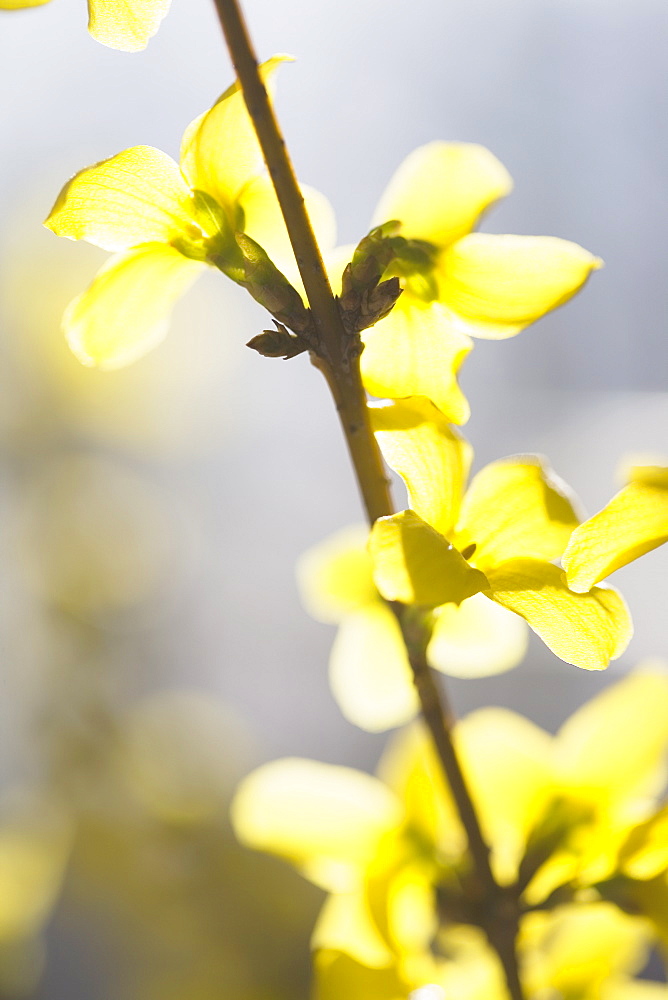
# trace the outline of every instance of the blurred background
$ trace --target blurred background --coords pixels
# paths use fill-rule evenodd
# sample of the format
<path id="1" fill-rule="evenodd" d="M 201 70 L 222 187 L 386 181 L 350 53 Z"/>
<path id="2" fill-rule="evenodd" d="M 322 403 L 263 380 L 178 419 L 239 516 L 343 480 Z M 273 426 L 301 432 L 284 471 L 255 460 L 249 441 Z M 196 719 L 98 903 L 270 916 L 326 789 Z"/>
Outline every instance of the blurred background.
<path id="1" fill-rule="evenodd" d="M 81 168 L 141 142 L 177 155 L 182 131 L 233 79 L 210 0 L 173 0 L 172 10 L 145 53 L 130 55 L 105 49 L 87 35 L 85 0 L 56 0 L 42 9 L 0 14 L 0 61 L 3 99 L 0 168 L 0 498 L 2 698 L 0 702 L 0 998 L 106 1000 L 269 1000 L 307 994 L 308 936 L 321 896 L 293 872 L 235 846 L 225 808 L 238 777 L 263 760 L 291 753 L 373 769 L 385 741 L 345 723 L 329 694 L 325 667 L 334 630 L 309 620 L 300 605 L 292 567 L 300 553 L 336 529 L 360 519 L 360 508 L 332 407 L 320 378 L 303 356 L 286 363 L 259 358 L 243 346 L 267 322 L 258 307 L 216 273 L 204 276 L 178 306 L 167 341 L 132 368 L 107 374 L 84 369 L 71 357 L 58 329 L 63 307 L 86 285 L 106 255 L 94 248 L 57 239 L 40 226 L 65 179 Z M 277 107 L 300 177 L 327 194 L 336 209 L 341 243 L 365 234 L 376 202 L 395 168 L 415 146 L 439 137 L 487 144 L 513 174 L 517 190 L 484 220 L 487 231 L 558 235 L 579 242 L 607 262 L 576 300 L 511 341 L 478 343 L 461 377 L 474 413 L 466 431 L 476 450 L 476 466 L 513 452 L 544 452 L 592 514 L 616 491 L 618 464 L 631 455 L 667 456 L 668 138 L 666 131 L 668 10 L 663 0 L 414 0 L 409 4 L 364 0 L 246 0 L 245 6 L 260 57 L 289 51 L 298 61 L 281 69 Z M 558 661 L 536 641 L 523 665 L 500 677 L 448 685 L 459 713 L 490 703 L 509 705 L 552 730 L 583 700 L 643 659 L 668 656 L 666 613 L 668 552 L 659 550 L 616 575 L 636 622 L 636 636 L 624 657 L 604 675 L 587 674 Z"/>

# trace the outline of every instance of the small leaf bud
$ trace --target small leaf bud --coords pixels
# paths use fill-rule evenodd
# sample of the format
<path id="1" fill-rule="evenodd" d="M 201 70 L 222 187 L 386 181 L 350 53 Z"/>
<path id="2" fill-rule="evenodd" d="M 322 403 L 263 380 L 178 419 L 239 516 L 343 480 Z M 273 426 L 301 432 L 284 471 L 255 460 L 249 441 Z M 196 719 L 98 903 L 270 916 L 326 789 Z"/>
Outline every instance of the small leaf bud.
<path id="1" fill-rule="evenodd" d="M 265 330 L 260 334 L 252 338 L 246 345 L 265 357 L 289 359 L 306 351 L 308 347 L 299 337 L 289 332 L 286 327 L 276 322 L 276 330 Z"/>

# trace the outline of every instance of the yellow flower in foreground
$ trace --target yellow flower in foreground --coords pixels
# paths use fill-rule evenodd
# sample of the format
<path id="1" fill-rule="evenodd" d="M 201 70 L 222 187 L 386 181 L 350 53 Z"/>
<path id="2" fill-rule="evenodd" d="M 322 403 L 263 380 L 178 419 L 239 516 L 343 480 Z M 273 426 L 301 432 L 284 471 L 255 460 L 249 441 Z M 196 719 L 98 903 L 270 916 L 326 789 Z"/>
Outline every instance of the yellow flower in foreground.
<path id="1" fill-rule="evenodd" d="M 469 417 L 468 405 L 455 382 L 456 371 L 472 346 L 470 336 L 494 339 L 509 338 L 573 296 L 602 261 L 574 243 L 553 237 L 495 235 L 472 232 L 484 212 L 512 189 L 510 174 L 490 151 L 476 144 L 433 142 L 415 150 L 396 171 L 374 215 L 375 225 L 398 219 L 400 236 L 392 242 L 398 254 L 385 275 L 399 274 L 405 291 L 389 317 L 362 335 L 366 346 L 360 362 L 366 387 L 376 395 L 397 398 L 420 394 L 429 397 L 455 423 L 461 424 Z"/>
<path id="2" fill-rule="evenodd" d="M 376 585 L 386 600 L 431 607 L 448 602 L 459 604 L 477 592 L 521 616 L 555 654 L 567 662 L 588 669 L 602 669 L 625 650 L 633 630 L 624 599 L 612 588 L 594 587 L 581 594 L 569 589 L 563 571 L 553 562 L 562 556 L 578 520 L 565 488 L 536 456 L 519 456 L 494 462 L 477 473 L 464 494 L 471 450 L 427 399 L 409 399 L 385 402 L 372 408 L 372 421 L 386 461 L 405 481 L 412 509 L 375 522 L 369 543 Z"/>
<path id="3" fill-rule="evenodd" d="M 370 731 L 379 731 L 401 725 L 413 718 L 419 707 L 404 643 L 396 618 L 379 594 L 373 579 L 373 565 L 366 547 L 369 530 L 361 527 L 342 530 L 304 554 L 298 565 L 298 578 L 305 608 L 318 620 L 339 625 L 330 660 L 330 682 L 333 694 L 343 714 L 350 722 Z M 431 665 L 449 676 L 478 677 L 503 672 L 518 664 L 526 652 L 527 628 L 522 620 L 480 595 L 475 595 L 460 605 L 448 604 L 434 610 L 432 636 L 426 653 Z"/>
<path id="4" fill-rule="evenodd" d="M 334 983 L 351 985 L 336 995 L 369 996 L 391 1000 L 432 982 L 456 998 L 503 996 L 498 966 L 470 923 L 460 881 L 468 870 L 462 830 L 425 729 L 413 725 L 395 736 L 381 760 L 378 779 L 347 768 L 298 759 L 278 760 L 259 768 L 241 782 L 231 810 L 234 828 L 243 843 L 290 860 L 307 877 L 330 892 L 314 932 L 313 946 L 322 952 L 318 967 L 324 996 L 335 997 Z M 588 890 L 591 906 L 569 905 L 551 913 L 526 913 L 520 927 L 520 950 L 527 995 L 539 997 L 548 986 L 564 990 L 564 995 L 594 997 L 605 980 L 635 971 L 642 962 L 649 933 L 645 923 L 625 916 L 598 898 L 591 885 L 614 870 L 618 845 L 654 808 L 663 783 L 662 761 L 668 744 L 668 676 L 655 670 L 637 673 L 612 686 L 576 712 L 554 738 L 516 713 L 501 709 L 480 709 L 456 725 L 454 738 L 490 850 L 496 876 L 530 906 L 538 906 L 560 888 L 563 901 L 576 900 L 580 887 Z"/>
<path id="5" fill-rule="evenodd" d="M 171 0 L 131 0 L 131 4 L 126 0 L 88 0 L 89 30 L 92 36 L 104 44 L 113 48 L 129 51 L 138 51 L 145 48 L 149 40 L 157 31 L 162 20 L 169 10 Z M 19 9 L 43 5 L 51 0 L 0 0 L 0 9 Z"/>
<path id="6" fill-rule="evenodd" d="M 172 306 L 208 264 L 217 264 L 224 270 L 244 263 L 234 234 L 249 233 L 287 271 L 292 255 L 271 182 L 263 172 L 261 152 L 238 85 L 234 83 L 211 109 L 192 122 L 182 138 L 180 167 L 166 154 L 150 146 L 134 147 L 80 172 L 64 187 L 45 224 L 57 235 L 84 240 L 116 253 L 100 271 L 89 289 L 69 304 L 63 325 L 72 350 L 83 363 L 113 369 L 140 357 L 163 338 Z M 315 206 L 324 228 L 332 233 L 331 211 L 323 198 L 312 191 L 311 206 Z M 278 56 L 263 65 L 262 72 L 266 82 L 286 56 Z"/>

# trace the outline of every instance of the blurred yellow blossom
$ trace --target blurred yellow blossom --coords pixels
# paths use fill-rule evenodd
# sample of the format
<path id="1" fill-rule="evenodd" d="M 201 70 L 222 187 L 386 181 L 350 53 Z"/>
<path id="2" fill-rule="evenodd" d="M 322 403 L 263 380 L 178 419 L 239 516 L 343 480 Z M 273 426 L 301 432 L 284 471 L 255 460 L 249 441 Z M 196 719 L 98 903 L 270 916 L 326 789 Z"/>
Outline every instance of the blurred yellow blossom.
<path id="1" fill-rule="evenodd" d="M 92 36 L 105 45 L 126 51 L 138 51 L 144 49 L 150 39 L 157 31 L 162 20 L 169 10 L 171 0 L 92 0 L 88 0 L 89 30 Z M 51 0 L 0 0 L 0 8 L 13 10 L 43 5 Z"/>
<path id="2" fill-rule="evenodd" d="M 145 607 L 160 593 L 164 598 L 169 582 L 179 577 L 178 569 L 183 556 L 185 527 L 174 510 L 148 480 L 118 462 L 81 452 L 73 451 L 47 462 L 30 483 L 23 510 L 20 537 L 23 571 L 32 587 L 48 604 L 76 617 L 100 625 L 111 622 L 121 614 Z"/>
<path id="3" fill-rule="evenodd" d="M 67 816 L 48 795 L 38 795 L 23 789 L 7 796 L 2 805 L 0 823 L 0 991 L 4 995 L 21 995 L 34 988 L 42 969 L 43 957 L 41 934 L 55 904 L 63 879 L 71 847 L 71 831 Z"/>
<path id="4" fill-rule="evenodd" d="M 134 147 L 78 173 L 65 185 L 44 225 L 56 234 L 75 240 L 82 239 L 116 253 L 99 272 L 89 289 L 71 303 L 64 316 L 64 326 L 71 348 L 84 364 L 113 368 L 127 364 L 149 350 L 163 338 L 172 306 L 208 264 L 243 277 L 245 262 L 234 235 L 247 232 L 287 271 L 294 260 L 271 182 L 264 172 L 261 152 L 237 82 L 224 93 L 216 104 L 189 125 L 182 139 L 180 167 L 166 154 L 150 146 Z M 334 237 L 331 210 L 321 195 L 313 192 L 308 200 L 327 242 Z M 269 82 L 278 65 L 290 57 L 276 56 L 261 67 L 264 79 Z"/>
<path id="5" fill-rule="evenodd" d="M 401 632 L 395 616 L 381 597 L 374 583 L 372 562 L 366 547 L 369 530 L 361 527 L 341 530 L 300 557 L 297 569 L 302 599 L 307 610 L 319 620 L 340 625 L 330 656 L 330 682 L 333 694 L 343 714 L 349 721 L 370 731 L 381 731 L 407 722 L 417 713 L 419 705 Z M 458 606 L 451 604 L 434 609 L 432 635 L 426 654 L 430 665 L 448 675 L 462 677 L 486 676 L 510 669 L 523 659 L 527 643 L 527 628 L 522 620 L 480 595 L 475 595 Z"/>
<path id="6" fill-rule="evenodd" d="M 292 860 L 305 875 L 331 891 L 314 932 L 320 997 L 369 996 L 394 1000 L 430 983 L 441 986 L 454 997 L 503 996 L 499 966 L 474 924 L 465 889 L 468 868 L 463 831 L 426 732 L 415 724 L 395 736 L 380 762 L 378 778 L 312 761 L 273 761 L 243 780 L 231 808 L 234 827 L 243 843 Z M 639 671 L 603 692 L 575 713 L 554 738 L 517 714 L 501 709 L 481 709 L 458 723 L 453 736 L 486 837 L 496 878 L 516 893 L 524 910 L 518 943 L 527 996 L 543 996 L 546 989 L 564 990 L 566 995 L 595 997 L 604 983 L 633 974 L 642 968 L 650 939 L 648 922 L 626 916 L 596 893 L 593 880 L 614 866 L 617 847 L 645 814 L 655 809 L 663 778 L 662 763 L 668 743 L 668 675 L 654 670 Z M 589 905 L 574 904 L 582 890 L 588 892 Z M 345 822 L 345 837 L 336 836 Z"/>

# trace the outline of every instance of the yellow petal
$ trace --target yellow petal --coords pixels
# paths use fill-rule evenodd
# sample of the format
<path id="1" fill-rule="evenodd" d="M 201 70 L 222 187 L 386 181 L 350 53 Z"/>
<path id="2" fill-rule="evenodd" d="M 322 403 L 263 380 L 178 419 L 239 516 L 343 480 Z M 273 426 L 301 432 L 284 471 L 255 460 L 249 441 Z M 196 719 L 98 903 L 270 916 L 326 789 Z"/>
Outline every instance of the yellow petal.
<path id="1" fill-rule="evenodd" d="M 604 980 L 616 973 L 638 971 L 645 962 L 647 949 L 647 930 L 642 922 L 623 913 L 610 903 L 600 902 L 562 907 L 549 914 L 538 914 L 530 916 L 521 938 L 527 958 L 526 978 L 531 992 L 539 995 L 549 990 L 565 997 L 596 997 Z"/>
<path id="2" fill-rule="evenodd" d="M 382 894 L 386 897 L 387 923 L 387 932 L 396 949 L 401 953 L 420 953 L 428 950 L 438 931 L 439 920 L 436 911 L 433 880 L 434 876 L 433 867 L 429 863 L 408 865 L 402 858 L 401 868 L 390 881 L 385 875 L 382 880 L 386 882 L 387 892 Z"/>
<path id="3" fill-rule="evenodd" d="M 527 558 L 551 560 L 561 555 L 578 520 L 565 486 L 538 456 L 519 456 L 490 463 L 474 477 L 464 498 L 454 542 L 461 551 L 475 543 L 476 548 L 472 560 L 484 571 L 508 559 Z"/>
<path id="4" fill-rule="evenodd" d="M 169 10 L 171 0 L 88 0 L 89 14 L 89 30 L 92 36 L 104 44 L 114 48 L 126 51 L 138 51 L 144 49 L 150 39 L 157 31 L 162 20 Z"/>
<path id="5" fill-rule="evenodd" d="M 418 148 L 404 160 L 390 182 L 374 214 L 374 225 L 395 219 L 401 221 L 403 236 L 425 240 L 442 247 L 471 231 L 482 212 L 512 189 L 512 181 L 507 171 L 494 155 L 484 147 L 474 144 L 436 141 Z"/>
<path id="6" fill-rule="evenodd" d="M 488 676 L 505 672 L 518 664 L 525 656 L 527 645 L 527 629 L 523 620 L 479 593 L 466 600 L 458 607 L 452 604 L 437 609 L 432 634 L 427 650 L 427 658 L 431 666 L 450 676 L 468 678 Z"/>
<path id="7" fill-rule="evenodd" d="M 464 834 L 448 789 L 445 784 L 442 767 L 436 756 L 430 735 L 421 721 L 399 730 L 390 740 L 381 758 L 378 769 L 379 776 L 394 791 L 405 807 L 408 828 L 417 831 L 428 844 L 438 845 L 438 851 L 450 856 L 459 856 L 465 848 Z"/>
<path id="8" fill-rule="evenodd" d="M 487 581 L 481 572 L 471 567 L 456 549 L 443 537 L 412 511 L 408 510 L 392 516 L 378 519 L 373 526 L 369 543 L 369 549 L 374 565 L 374 579 L 379 591 L 387 600 L 419 605 L 436 606 L 452 602 L 457 604 L 487 587 Z"/>
<path id="9" fill-rule="evenodd" d="M 315 619 L 328 623 L 336 623 L 351 612 L 378 601 L 378 592 L 373 580 L 373 564 L 367 550 L 367 544 L 369 532 L 367 526 L 353 526 L 339 531 L 303 554 L 297 565 L 297 576 L 302 601 L 306 609 Z"/>
<path id="10" fill-rule="evenodd" d="M 497 873 L 506 883 L 516 876 L 528 834 L 552 793 L 551 736 L 522 716 L 501 708 L 489 708 L 476 711 L 457 724 L 455 738 L 486 837 L 494 847 L 493 861 Z"/>
<path id="11" fill-rule="evenodd" d="M 624 652 L 632 634 L 632 626 L 628 610 L 620 594 L 611 588 L 595 588 L 587 594 L 575 594 L 567 588 L 563 572 L 551 563 L 528 559 L 517 559 L 487 571 L 490 587 L 487 596 L 524 618 L 529 625 L 555 654 L 566 662 L 587 669 L 602 669 Z"/>
<path id="12" fill-rule="evenodd" d="M 0 9 L 14 10 L 15 9 L 21 9 L 43 5 L 51 0 L 0 0 Z"/>
<path id="13" fill-rule="evenodd" d="M 570 587 L 577 591 L 587 590 L 594 584 L 618 569 L 668 540 L 668 482 L 662 484 L 659 479 L 643 481 L 639 478 L 625 487 L 599 512 L 574 531 L 563 558 L 563 563 Z"/>
<path id="14" fill-rule="evenodd" d="M 372 963 L 367 960 L 356 960 L 347 954 L 328 949 L 319 951 L 315 956 L 315 973 L 314 1000 L 340 1000 L 344 997 L 348 1000 L 408 1000 L 410 987 L 400 979 L 395 968 L 378 968 L 376 963 Z M 357 938 L 353 938 L 352 943 L 354 947 Z M 649 997 L 645 1000 L 660 1000 Z"/>
<path id="15" fill-rule="evenodd" d="M 326 900 L 320 912 L 311 940 L 311 947 L 314 951 L 331 950 L 344 953 L 351 959 L 375 970 L 387 969 L 392 963 L 394 957 L 376 927 L 363 890 L 353 892 L 331 894 Z"/>
<path id="16" fill-rule="evenodd" d="M 378 600 L 363 610 L 347 616 L 342 623 L 332 649 L 330 664 L 330 682 L 333 694 L 344 716 L 352 723 L 370 732 L 380 732 L 406 723 L 415 716 L 419 704 L 400 628 L 394 615 L 386 605 Z"/>
<path id="17" fill-rule="evenodd" d="M 664 807 L 648 820 L 633 829 L 619 853 L 619 870 L 633 879 L 653 879 L 668 870 L 668 807 Z"/>
<path id="18" fill-rule="evenodd" d="M 592 271 L 601 266 L 601 261 L 575 243 L 552 237 L 537 237 L 473 233 L 459 240 L 446 251 L 439 266 L 441 275 L 440 301 L 450 308 L 461 320 L 460 331 L 479 337 L 501 339 L 512 336 L 551 310 L 564 303 L 580 289 Z"/>
<path id="19" fill-rule="evenodd" d="M 244 187 L 239 200 L 244 213 L 244 231 L 260 244 L 274 263 L 292 281 L 296 281 L 298 274 L 295 258 L 272 182 L 267 176 L 261 174 Z M 324 195 L 307 185 L 300 185 L 308 213 L 320 250 L 324 253 L 334 247 L 336 236 L 336 221 L 332 206 Z"/>
<path id="20" fill-rule="evenodd" d="M 206 192 L 222 205 L 232 209 L 244 186 L 263 170 L 262 153 L 238 83 L 236 81 L 208 111 L 193 121 L 185 131 L 181 146 L 181 168 L 191 187 Z M 260 72 L 265 86 L 270 86 L 270 79 L 281 62 L 292 61 L 290 56 L 278 55 L 261 65 Z"/>
<path id="21" fill-rule="evenodd" d="M 365 867 L 375 855 L 382 837 L 400 826 L 403 816 L 402 806 L 389 788 L 376 778 L 357 770 L 298 758 L 286 758 L 263 765 L 244 779 L 237 790 L 231 809 L 231 817 L 237 836 L 245 845 L 281 856 L 305 870 L 310 878 L 331 891 L 350 891 L 355 888 Z"/>
<path id="22" fill-rule="evenodd" d="M 642 979 L 631 979 L 624 977 L 616 977 L 602 984 L 601 991 L 601 1000 L 668 1000 L 668 986 L 664 983 Z"/>
<path id="23" fill-rule="evenodd" d="M 83 364 L 108 369 L 121 367 L 141 357 L 162 340 L 167 328 L 172 307 L 199 274 L 204 265 L 186 258 L 166 244 L 154 243 L 145 245 L 111 258 L 98 274 L 89 288 L 69 304 L 63 319 L 63 326 L 71 349 Z"/>
<path id="24" fill-rule="evenodd" d="M 110 251 L 118 251 L 147 242 L 167 242 L 180 235 L 201 235 L 192 222 L 191 194 L 182 177 L 178 165 L 166 154 L 150 146 L 138 146 L 127 150 L 78 173 L 65 185 L 44 224 L 56 234 L 74 240 L 83 239 Z"/>
<path id="25" fill-rule="evenodd" d="M 638 671 L 609 687 L 574 713 L 560 730 L 555 747 L 559 771 L 569 788 L 582 789 L 610 801 L 622 801 L 632 795 L 648 791 L 647 783 L 654 781 L 668 745 L 668 676 L 654 671 Z"/>
<path id="26" fill-rule="evenodd" d="M 61 886 L 70 846 L 69 832 L 62 826 L 41 829 L 33 823 L 22 821 L 21 817 L 12 818 L 10 814 L 0 829 L 0 878 L 3 888 L 0 904 L 0 940 L 5 948 L 9 943 L 29 936 L 39 931 L 55 905 Z"/>
<path id="27" fill-rule="evenodd" d="M 636 464 L 628 465 L 626 479 L 631 482 L 637 482 L 668 490 L 668 466 L 653 464 Z"/>
<path id="28" fill-rule="evenodd" d="M 443 414 L 425 397 L 411 397 L 372 404 L 370 408 L 371 423 L 386 462 L 406 483 L 410 507 L 440 533 L 447 536 L 458 519 L 460 506 L 472 456 L 472 450 L 469 444 L 453 430 Z"/>
<path id="29" fill-rule="evenodd" d="M 473 346 L 469 338 L 455 331 L 446 311 L 437 303 L 422 303 L 411 297 L 402 297 L 389 315 L 362 335 L 365 346 L 361 359 L 361 367 L 364 386 L 374 395 L 395 398 L 419 395 L 428 397 L 452 423 L 464 424 L 469 416 L 469 406 L 457 383 L 457 372 Z"/>

